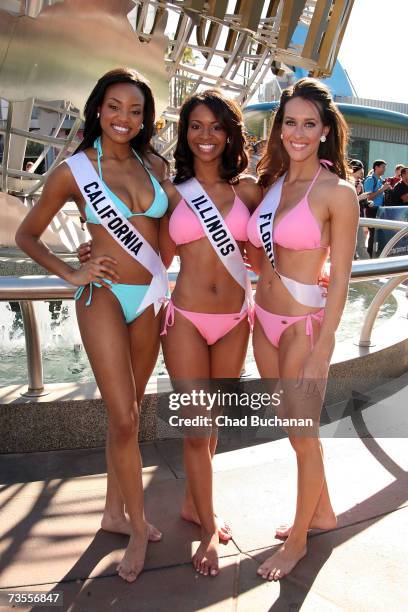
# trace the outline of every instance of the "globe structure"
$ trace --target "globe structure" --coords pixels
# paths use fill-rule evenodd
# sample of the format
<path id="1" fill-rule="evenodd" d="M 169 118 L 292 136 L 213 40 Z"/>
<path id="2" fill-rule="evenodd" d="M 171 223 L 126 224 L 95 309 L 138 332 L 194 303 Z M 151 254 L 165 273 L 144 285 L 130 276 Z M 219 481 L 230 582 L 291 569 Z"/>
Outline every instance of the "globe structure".
<path id="1" fill-rule="evenodd" d="M 154 0 L 25 0 L 6 0 L 0 3 L 0 150 L 1 160 L 0 191 L 0 219 L 5 230 L 0 236 L 1 247 L 8 247 L 7 238 L 40 193 L 47 176 L 59 162 L 74 151 L 81 139 L 82 109 L 92 87 L 101 74 L 117 66 L 129 66 L 138 70 L 151 84 L 157 104 L 156 145 L 163 155 L 170 156 L 175 143 L 178 111 L 186 96 L 209 87 L 217 87 L 244 107 L 263 83 L 277 76 L 291 75 L 296 67 L 304 68 L 312 76 L 323 77 L 331 74 L 353 4 L 353 0 L 188 0 L 169 2 Z M 298 25 L 308 29 L 303 44 L 293 43 L 293 36 Z M 72 229 L 66 232 L 65 246 L 70 250 L 79 238 Z"/>

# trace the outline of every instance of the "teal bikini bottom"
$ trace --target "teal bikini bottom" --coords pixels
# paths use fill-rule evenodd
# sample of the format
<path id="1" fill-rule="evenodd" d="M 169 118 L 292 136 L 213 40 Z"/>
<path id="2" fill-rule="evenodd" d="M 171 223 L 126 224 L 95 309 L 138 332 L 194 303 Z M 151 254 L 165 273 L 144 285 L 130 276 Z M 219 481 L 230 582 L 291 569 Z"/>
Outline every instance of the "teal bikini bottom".
<path id="1" fill-rule="evenodd" d="M 119 284 L 121 283 L 113 284 L 109 279 L 103 279 L 106 283 L 110 285 L 110 289 L 120 303 L 127 325 L 133 321 L 144 312 L 144 310 L 137 312 L 139 306 L 143 300 L 150 286 L 151 285 L 139 285 Z M 91 305 L 93 287 L 101 288 L 104 286 L 96 282 L 92 282 L 88 285 L 80 286 L 75 294 L 75 300 L 80 299 L 85 288 L 89 286 L 89 296 L 85 306 Z"/>

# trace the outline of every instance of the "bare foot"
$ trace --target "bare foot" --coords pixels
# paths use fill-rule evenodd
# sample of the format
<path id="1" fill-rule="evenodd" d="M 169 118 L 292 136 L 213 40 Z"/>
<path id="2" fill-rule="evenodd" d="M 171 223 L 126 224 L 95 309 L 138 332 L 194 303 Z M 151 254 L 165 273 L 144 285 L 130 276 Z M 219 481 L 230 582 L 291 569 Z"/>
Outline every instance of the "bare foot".
<path id="1" fill-rule="evenodd" d="M 221 542 L 228 542 L 232 537 L 232 532 L 230 526 L 221 518 L 214 514 L 215 521 L 218 531 L 218 537 Z M 182 518 L 187 521 L 192 522 L 200 526 L 201 524 L 197 511 L 189 506 L 185 503 L 182 508 L 181 513 L 180 512 Z"/>
<path id="2" fill-rule="evenodd" d="M 198 548 L 192 558 L 192 563 L 196 571 L 203 575 L 208 576 L 206 575 L 216 576 L 219 572 L 219 565 L 217 547 L 219 537 L 218 533 L 213 533 L 215 534 L 204 535 Z"/>
<path id="3" fill-rule="evenodd" d="M 313 518 L 308 531 L 308 535 L 312 535 L 313 530 L 323 531 L 327 531 L 336 528 L 337 524 L 337 517 L 333 514 L 326 516 L 316 516 Z M 286 525 L 282 525 L 276 528 L 275 533 L 276 538 L 285 539 L 289 537 L 291 530 L 291 526 Z"/>
<path id="4" fill-rule="evenodd" d="M 108 515 L 104 514 L 101 523 L 101 528 L 106 531 L 116 533 L 127 535 L 131 535 L 131 528 L 129 519 L 125 516 L 114 518 Z M 160 541 L 162 538 L 162 533 L 153 525 L 147 522 L 148 528 L 148 540 L 154 542 Z"/>
<path id="5" fill-rule="evenodd" d="M 130 537 L 129 543 L 125 552 L 124 556 L 118 565 L 117 568 L 118 573 L 121 578 L 128 582 L 134 582 L 142 570 L 144 565 L 145 558 L 148 540 L 148 536 L 149 530 L 146 522 L 144 532 L 140 534 L 132 534 Z"/>
<path id="6" fill-rule="evenodd" d="M 307 551 L 306 546 L 300 547 L 286 545 L 288 544 L 283 544 L 275 554 L 265 560 L 258 569 L 257 572 L 263 579 L 271 581 L 276 581 L 289 574 L 299 561 L 305 556 Z"/>

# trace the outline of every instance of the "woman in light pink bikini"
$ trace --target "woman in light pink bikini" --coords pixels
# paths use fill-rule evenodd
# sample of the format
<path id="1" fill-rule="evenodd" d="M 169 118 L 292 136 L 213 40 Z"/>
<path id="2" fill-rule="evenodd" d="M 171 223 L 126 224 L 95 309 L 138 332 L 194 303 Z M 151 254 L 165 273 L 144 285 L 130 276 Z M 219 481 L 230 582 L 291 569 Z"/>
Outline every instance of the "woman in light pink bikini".
<path id="1" fill-rule="evenodd" d="M 264 198 L 248 223 L 248 237 L 253 246 L 248 248 L 248 255 L 254 269 L 259 273 L 255 309 L 256 316 L 253 339 L 255 359 L 262 378 L 278 379 L 286 394 L 282 397 L 281 416 L 306 417 L 309 409 L 318 424 L 331 356 L 334 348 L 335 335 L 347 297 L 348 283 L 355 248 L 359 209 L 354 187 L 346 180 L 348 174 L 346 161 L 347 125 L 335 106 L 327 88 L 314 79 L 302 79 L 282 93 L 265 153 L 258 165 L 259 181 L 264 190 Z M 331 505 L 324 471 L 322 449 L 318 436 L 318 428 L 311 434 L 297 428 L 288 428 L 289 440 L 296 453 L 298 469 L 298 483 L 296 515 L 292 526 L 279 528 L 275 534 L 286 542 L 259 567 L 258 574 L 268 580 L 277 580 L 288 574 L 307 551 L 307 533 L 309 528 L 330 529 L 336 527 L 336 518 Z M 330 251 L 331 268 L 327 298 L 318 281 Z"/>
<path id="2" fill-rule="evenodd" d="M 176 285 L 167 308 L 162 336 L 165 361 L 171 380 L 185 390 L 198 379 L 239 378 L 244 362 L 250 330 L 249 321 L 252 297 L 242 256 L 244 246 L 247 240 L 247 226 L 251 211 L 260 202 L 262 191 L 252 178 L 239 176 L 247 167 L 243 118 L 239 106 L 214 89 L 193 96 L 183 104 L 180 115 L 177 146 L 175 151 L 176 175 L 172 184 L 164 185 L 169 198 L 169 227 L 170 241 L 161 240 L 161 254 L 165 264 L 169 264 L 177 248 L 181 266 Z M 185 498 L 181 514 L 183 518 L 201 525 L 201 542 L 192 559 L 194 568 L 204 575 L 218 575 L 218 540 L 228 541 L 232 537 L 229 527 L 214 514 L 212 492 L 212 461 L 217 441 L 216 430 L 207 435 L 187 436 L 184 440 L 184 453 L 187 482 Z"/>

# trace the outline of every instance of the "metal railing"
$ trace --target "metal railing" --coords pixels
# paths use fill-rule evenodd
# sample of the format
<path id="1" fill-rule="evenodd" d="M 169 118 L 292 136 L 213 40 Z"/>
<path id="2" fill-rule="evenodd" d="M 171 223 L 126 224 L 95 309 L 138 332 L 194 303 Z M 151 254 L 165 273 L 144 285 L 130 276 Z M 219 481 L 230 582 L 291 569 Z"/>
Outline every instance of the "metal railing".
<path id="1" fill-rule="evenodd" d="M 56 276 L 32 276 L 28 277 L 0 277 L 0 301 L 20 301 L 26 344 L 28 379 L 28 388 L 24 395 L 30 397 L 35 397 L 46 394 L 44 387 L 43 378 L 40 334 L 34 308 L 33 301 L 55 300 L 66 300 L 73 299 L 77 288 L 73 286 Z M 352 265 L 351 280 L 355 282 L 385 278 L 389 279 L 379 290 L 368 308 L 361 331 L 358 346 L 367 347 L 371 345 L 371 338 L 372 330 L 380 308 L 384 302 L 394 289 L 404 281 L 408 279 L 408 255 L 389 258 L 385 257 L 400 238 L 408 234 L 408 222 L 383 220 L 384 219 L 360 219 L 360 226 L 372 227 L 399 231 L 387 244 L 383 250 L 380 258 L 354 261 Z M 174 284 L 178 273 L 169 273 L 170 285 Z M 251 282 L 256 285 L 257 277 L 251 272 Z"/>

